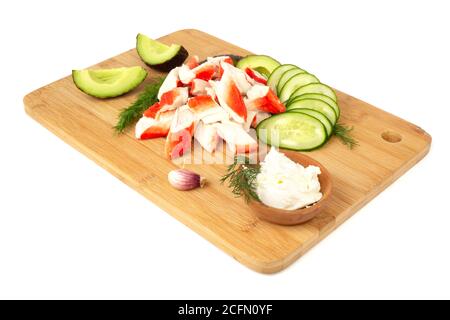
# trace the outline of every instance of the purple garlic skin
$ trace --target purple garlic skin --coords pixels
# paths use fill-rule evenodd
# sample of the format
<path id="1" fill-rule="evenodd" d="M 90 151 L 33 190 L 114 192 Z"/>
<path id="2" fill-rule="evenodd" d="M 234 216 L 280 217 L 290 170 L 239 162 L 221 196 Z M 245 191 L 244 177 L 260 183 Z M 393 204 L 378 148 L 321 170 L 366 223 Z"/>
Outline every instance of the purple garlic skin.
<path id="1" fill-rule="evenodd" d="M 194 172 L 184 169 L 177 169 L 169 172 L 168 177 L 169 182 L 175 189 L 185 191 L 194 189 L 199 187 L 203 187 L 205 183 L 205 179 L 198 174 Z"/>

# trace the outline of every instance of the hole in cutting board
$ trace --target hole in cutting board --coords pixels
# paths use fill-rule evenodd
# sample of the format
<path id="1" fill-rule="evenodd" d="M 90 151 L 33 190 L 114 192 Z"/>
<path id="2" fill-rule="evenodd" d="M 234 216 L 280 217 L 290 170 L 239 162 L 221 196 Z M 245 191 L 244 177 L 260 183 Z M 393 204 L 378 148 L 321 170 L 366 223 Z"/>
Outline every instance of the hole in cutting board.
<path id="1" fill-rule="evenodd" d="M 382 139 L 390 143 L 397 143 L 401 141 L 402 140 L 402 136 L 398 133 L 391 131 L 386 131 L 381 134 Z"/>

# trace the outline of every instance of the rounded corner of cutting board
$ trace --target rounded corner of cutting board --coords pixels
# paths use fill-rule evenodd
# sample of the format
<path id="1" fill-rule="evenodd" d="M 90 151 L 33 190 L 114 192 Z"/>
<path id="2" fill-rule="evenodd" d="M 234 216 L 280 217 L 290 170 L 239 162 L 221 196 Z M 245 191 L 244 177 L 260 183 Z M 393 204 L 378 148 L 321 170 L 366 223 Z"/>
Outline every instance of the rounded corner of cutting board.
<path id="1" fill-rule="evenodd" d="M 269 275 L 278 273 L 282 271 L 292 264 L 297 258 L 292 261 L 289 261 L 285 258 L 280 258 L 282 259 L 263 261 L 251 260 L 251 261 L 239 259 L 235 259 L 237 260 L 246 266 L 250 269 L 256 272 Z"/>
<path id="2" fill-rule="evenodd" d="M 198 29 L 192 28 L 184 28 L 186 29 L 181 29 L 173 32 L 165 36 L 165 37 L 169 36 L 169 37 L 174 35 L 181 34 L 188 34 L 192 36 L 193 35 L 206 35 L 210 36 L 209 34 L 205 32 Z"/>
<path id="3" fill-rule="evenodd" d="M 250 269 L 256 272 L 263 274 L 275 274 L 280 272 L 286 269 L 303 256 L 306 251 L 308 251 L 309 247 L 303 245 L 296 248 L 292 248 L 283 252 L 277 252 L 277 258 L 265 257 L 264 258 L 260 257 L 256 258 L 256 257 L 247 255 L 243 256 L 236 256 L 235 254 L 231 254 L 233 258 Z"/>
<path id="4" fill-rule="evenodd" d="M 28 116 L 33 117 L 33 110 L 37 103 L 36 103 L 38 99 L 36 99 L 35 94 L 37 90 L 26 94 L 23 98 L 23 103 L 25 112 Z"/>
<path id="5" fill-rule="evenodd" d="M 426 142 L 428 146 L 428 149 L 430 149 L 432 142 L 433 138 L 432 138 L 431 134 L 430 134 L 426 131 L 424 129 L 423 133 L 424 131 L 424 137 L 425 135 Z"/>

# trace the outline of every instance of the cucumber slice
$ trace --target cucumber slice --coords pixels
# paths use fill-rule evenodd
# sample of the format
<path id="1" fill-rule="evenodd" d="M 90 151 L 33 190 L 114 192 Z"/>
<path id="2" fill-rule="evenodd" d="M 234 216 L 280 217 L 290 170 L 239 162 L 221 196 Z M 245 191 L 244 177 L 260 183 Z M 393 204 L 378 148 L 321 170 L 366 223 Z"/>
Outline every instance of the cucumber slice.
<path id="1" fill-rule="evenodd" d="M 89 95 L 99 98 L 108 98 L 120 96 L 132 90 L 141 84 L 147 76 L 147 72 L 142 67 L 136 66 L 136 67 L 108 69 L 84 70 L 72 70 L 72 77 L 75 84 L 80 90 Z"/>
<path id="2" fill-rule="evenodd" d="M 185 61 L 188 56 L 188 53 L 186 49 L 180 45 L 176 44 L 172 44 L 170 47 L 162 43 L 152 39 L 142 34 L 138 34 L 136 39 L 136 49 L 140 57 L 145 63 L 153 68 L 164 72 L 169 71 L 175 67 L 179 66 Z"/>
<path id="3" fill-rule="evenodd" d="M 277 85 L 281 76 L 287 71 L 291 69 L 297 69 L 299 68 L 294 65 L 290 64 L 279 65 L 276 69 L 275 68 L 269 77 L 267 81 L 267 83 L 272 90 L 276 93 L 277 93 Z"/>
<path id="4" fill-rule="evenodd" d="M 294 102 L 295 101 L 307 98 L 310 98 L 322 100 L 330 105 L 334 110 L 336 114 L 338 119 L 339 119 L 340 115 L 340 109 L 336 101 L 331 98 L 328 96 L 322 94 L 316 93 L 309 93 L 307 94 L 303 94 L 294 98 L 293 99 L 289 101 L 288 105 Z"/>
<path id="5" fill-rule="evenodd" d="M 299 68 L 295 68 L 287 71 L 284 73 L 283 73 L 278 82 L 277 87 L 277 92 L 278 96 L 280 94 L 282 89 L 288 80 L 290 79 L 294 76 L 298 74 L 304 73 L 308 73 L 304 70 Z"/>
<path id="6" fill-rule="evenodd" d="M 295 102 L 290 105 L 287 109 L 289 111 L 295 109 L 312 109 L 317 111 L 325 115 L 332 124 L 333 126 L 336 124 L 337 120 L 337 116 L 333 108 L 328 104 L 322 100 L 314 99 L 303 99 Z"/>
<path id="7" fill-rule="evenodd" d="M 247 68 L 253 69 L 264 75 L 268 78 L 275 68 L 281 65 L 277 60 L 265 55 L 248 55 L 240 60 L 236 65 L 237 68 L 244 70 Z"/>
<path id="8" fill-rule="evenodd" d="M 287 112 L 278 114 L 264 120 L 258 125 L 256 130 L 259 139 L 267 144 L 283 148 L 299 151 L 306 151 L 318 148 L 327 141 L 327 133 L 323 124 L 317 119 L 307 114 L 294 112 Z"/>
<path id="9" fill-rule="evenodd" d="M 312 83 L 299 88 L 291 95 L 290 100 L 292 100 L 297 97 L 304 94 L 309 93 L 317 93 L 322 94 L 329 97 L 335 101 L 336 103 L 337 101 L 337 97 L 333 89 L 330 87 L 324 84 L 320 83 Z"/>
<path id="10" fill-rule="evenodd" d="M 313 75 L 306 73 L 300 73 L 290 78 L 282 88 L 279 95 L 280 100 L 283 102 L 287 101 L 291 96 L 294 91 L 299 88 L 308 84 L 314 83 L 318 83 L 320 82 L 318 78 Z"/>
<path id="11" fill-rule="evenodd" d="M 317 111 L 312 109 L 293 109 L 288 112 L 293 112 L 304 113 L 309 115 L 312 116 L 320 121 L 321 121 L 325 128 L 327 133 L 327 136 L 330 137 L 332 133 L 333 129 L 333 125 L 332 124 L 325 115 L 320 112 Z"/>

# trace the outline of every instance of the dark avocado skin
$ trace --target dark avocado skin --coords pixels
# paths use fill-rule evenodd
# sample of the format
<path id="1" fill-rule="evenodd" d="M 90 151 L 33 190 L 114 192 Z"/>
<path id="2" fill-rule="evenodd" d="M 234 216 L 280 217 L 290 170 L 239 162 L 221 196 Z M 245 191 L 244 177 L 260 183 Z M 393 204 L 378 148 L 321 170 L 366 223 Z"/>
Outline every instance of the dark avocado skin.
<path id="1" fill-rule="evenodd" d="M 230 56 L 234 63 L 235 66 L 239 61 L 240 60 L 243 58 L 242 56 L 230 54 L 229 56 Z"/>
<path id="2" fill-rule="evenodd" d="M 187 58 L 189 54 L 187 50 L 182 46 L 181 47 L 177 54 L 171 59 L 161 64 L 155 65 L 151 65 L 147 63 L 146 64 L 153 69 L 163 72 L 168 72 L 174 68 L 179 66 L 182 65 Z"/>

